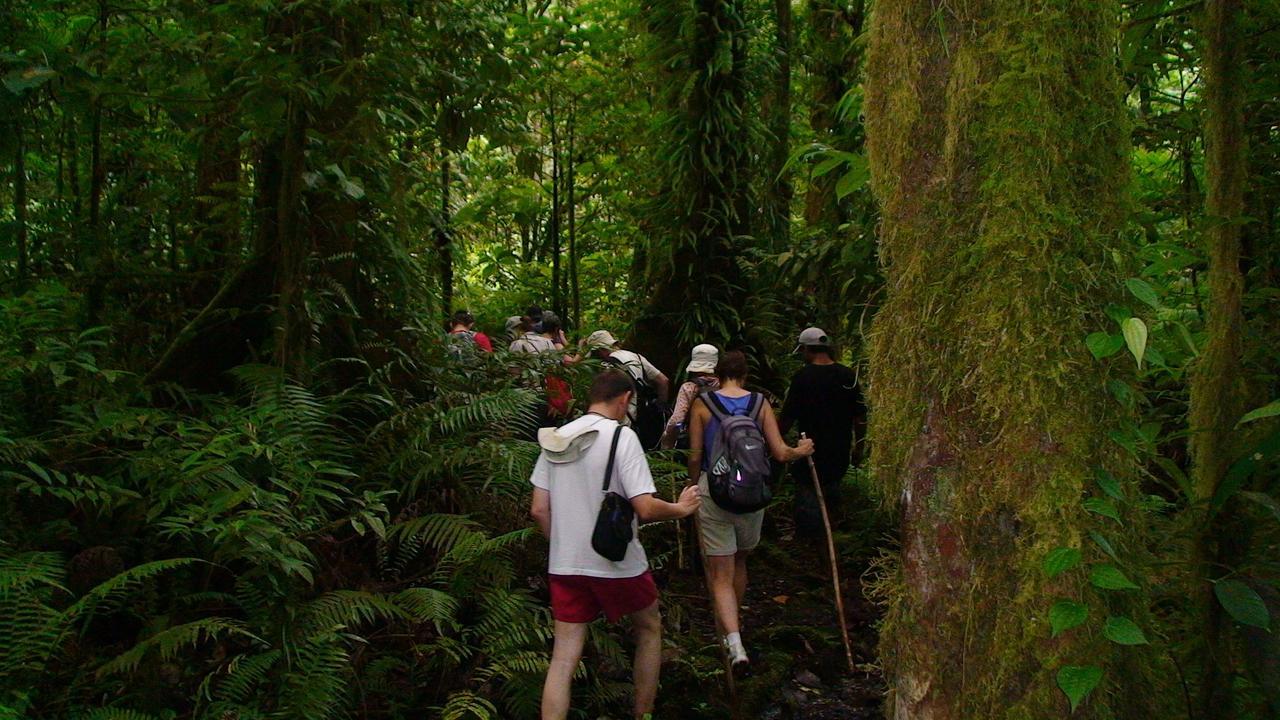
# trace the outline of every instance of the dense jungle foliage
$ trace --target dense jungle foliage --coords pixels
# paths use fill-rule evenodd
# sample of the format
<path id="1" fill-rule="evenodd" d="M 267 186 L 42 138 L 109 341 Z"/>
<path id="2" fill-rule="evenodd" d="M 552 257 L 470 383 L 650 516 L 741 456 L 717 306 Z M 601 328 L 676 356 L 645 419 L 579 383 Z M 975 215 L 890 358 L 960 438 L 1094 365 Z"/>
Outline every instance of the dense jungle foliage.
<path id="1" fill-rule="evenodd" d="M 641 532 L 664 581 L 667 635 L 658 717 L 1131 718 L 1280 718 L 1280 3 L 1275 0 L 1044 0 L 1022 3 L 841 0 L 0 0 L 0 718 L 535 718 L 552 630 L 543 578 L 547 547 L 526 513 L 545 365 L 507 352 L 458 356 L 442 332 L 446 316 L 466 307 L 502 348 L 505 319 L 536 303 L 561 315 L 571 340 L 605 327 L 676 379 L 694 343 L 747 349 L 757 386 L 780 398 L 800 361 L 790 352 L 799 329 L 825 327 L 867 387 L 872 419 L 862 466 L 850 472 L 839 546 L 868 704 L 834 709 L 782 688 L 806 661 L 835 695 L 852 696 L 829 607 L 819 622 L 798 605 L 830 601 L 824 559 L 792 549 L 785 511 L 766 526 L 773 581 L 749 617 L 774 653 L 771 672 L 727 699 L 705 599 L 670 523 Z M 601 622 L 574 688 L 578 717 L 622 717 L 630 684 L 627 634 Z M 663 494 L 684 483 L 680 457 L 650 456 Z M 563 368 L 580 404 L 595 363 Z"/>

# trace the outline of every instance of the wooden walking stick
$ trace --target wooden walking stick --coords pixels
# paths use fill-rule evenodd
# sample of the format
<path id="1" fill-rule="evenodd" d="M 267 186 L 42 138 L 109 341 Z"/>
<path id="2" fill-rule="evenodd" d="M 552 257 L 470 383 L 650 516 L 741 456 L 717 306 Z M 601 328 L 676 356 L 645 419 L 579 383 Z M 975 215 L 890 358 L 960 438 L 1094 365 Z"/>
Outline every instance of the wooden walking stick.
<path id="1" fill-rule="evenodd" d="M 855 668 L 846 622 L 839 576 L 837 556 L 833 538 L 832 530 L 819 477 L 811 454 L 806 457 L 817 496 L 825 531 L 830 560 L 834 589 L 836 609 L 843 640 L 846 657 L 850 672 L 854 672 Z M 802 432 L 801 437 L 806 437 Z"/>

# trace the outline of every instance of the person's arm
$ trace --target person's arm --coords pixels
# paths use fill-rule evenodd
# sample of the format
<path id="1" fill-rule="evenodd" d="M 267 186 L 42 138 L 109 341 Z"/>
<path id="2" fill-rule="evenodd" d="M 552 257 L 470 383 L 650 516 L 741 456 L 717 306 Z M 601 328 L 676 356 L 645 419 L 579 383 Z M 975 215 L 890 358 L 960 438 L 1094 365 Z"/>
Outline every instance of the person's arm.
<path id="1" fill-rule="evenodd" d="M 704 450 L 704 436 L 705 428 L 710 416 L 710 412 L 703 402 L 695 402 L 690 409 L 689 437 L 690 441 L 690 450 L 687 462 L 687 471 L 690 482 L 696 484 L 700 478 L 702 461 Z"/>
<path id="2" fill-rule="evenodd" d="M 535 488 L 532 495 L 530 506 L 530 514 L 537 523 L 543 535 L 550 539 L 551 529 L 551 505 L 549 492 L 541 488 Z"/>
<path id="3" fill-rule="evenodd" d="M 761 420 L 763 431 L 771 452 L 772 457 L 780 462 L 789 462 L 814 454 L 813 440 L 807 438 L 800 439 L 795 447 L 787 446 L 783 439 L 775 416 L 770 403 L 762 398 Z"/>
<path id="4" fill-rule="evenodd" d="M 690 402 L 693 395 L 693 386 L 689 383 L 687 383 L 678 390 L 676 400 L 670 417 L 667 423 L 666 429 L 666 433 L 674 436 L 676 434 L 678 425 L 685 420 L 690 408 Z"/>
<path id="5" fill-rule="evenodd" d="M 670 396 L 670 382 L 667 376 L 654 366 L 648 359 L 641 355 L 637 354 L 641 365 L 641 374 L 645 379 L 653 384 L 657 398 L 661 402 L 665 404 Z"/>
<path id="6" fill-rule="evenodd" d="M 686 517 L 696 512 L 700 504 L 700 500 L 696 486 L 687 486 L 682 491 L 678 501 L 674 503 L 668 502 L 655 497 L 651 492 L 631 497 L 630 501 L 637 516 L 642 523 L 647 523 Z"/>

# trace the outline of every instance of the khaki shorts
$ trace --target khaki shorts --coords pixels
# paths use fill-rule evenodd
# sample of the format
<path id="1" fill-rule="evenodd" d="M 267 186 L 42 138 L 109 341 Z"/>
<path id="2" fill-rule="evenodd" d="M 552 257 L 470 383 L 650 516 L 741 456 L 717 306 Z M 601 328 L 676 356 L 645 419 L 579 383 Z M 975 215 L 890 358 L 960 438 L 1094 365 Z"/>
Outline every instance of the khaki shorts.
<path id="1" fill-rule="evenodd" d="M 710 496 L 705 475 L 699 482 L 699 490 L 702 500 L 698 512 L 703 552 L 709 556 L 725 556 L 754 549 L 760 541 L 764 510 L 743 514 L 734 513 L 720 508 Z"/>

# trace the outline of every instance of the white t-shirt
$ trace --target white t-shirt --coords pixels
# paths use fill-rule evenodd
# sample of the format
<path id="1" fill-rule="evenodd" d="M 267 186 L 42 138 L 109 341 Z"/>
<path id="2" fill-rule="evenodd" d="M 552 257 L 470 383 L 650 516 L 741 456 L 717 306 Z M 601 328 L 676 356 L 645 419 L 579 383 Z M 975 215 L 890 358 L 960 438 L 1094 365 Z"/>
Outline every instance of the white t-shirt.
<path id="1" fill-rule="evenodd" d="M 643 356 L 629 350 L 615 350 L 610 353 L 610 359 L 614 359 L 621 364 L 623 369 L 631 376 L 633 380 L 638 382 L 642 380 L 656 389 L 656 381 L 663 374 Z M 636 394 L 633 394 L 628 408 L 626 425 L 635 419 L 638 407 Z"/>
<path id="2" fill-rule="evenodd" d="M 591 545 L 591 538 L 603 496 L 602 489 L 609 451 L 617 421 L 588 413 L 561 428 L 560 433 L 571 434 L 583 428 L 597 429 L 599 434 L 581 458 L 571 463 L 560 464 L 548 462 L 544 454 L 539 457 L 530 479 L 533 485 L 550 493 L 551 531 L 548 571 L 552 574 L 615 578 L 635 577 L 648 570 L 647 558 L 638 536 L 638 522 L 633 522 L 633 538 L 621 562 L 612 562 L 595 552 Z M 639 440 L 633 430 L 624 427 L 619 439 L 610 490 L 629 498 L 657 491 Z"/>

